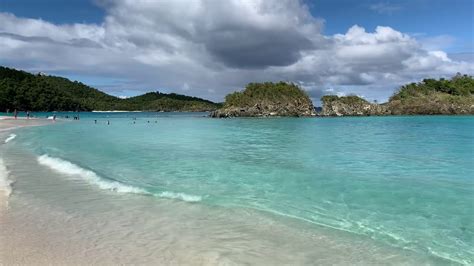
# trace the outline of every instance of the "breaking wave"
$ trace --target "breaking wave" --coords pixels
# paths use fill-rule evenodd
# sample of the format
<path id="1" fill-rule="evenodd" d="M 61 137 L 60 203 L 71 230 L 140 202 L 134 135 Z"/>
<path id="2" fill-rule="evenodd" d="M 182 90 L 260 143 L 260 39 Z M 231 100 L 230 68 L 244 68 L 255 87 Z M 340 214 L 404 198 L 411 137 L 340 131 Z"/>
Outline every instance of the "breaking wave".
<path id="1" fill-rule="evenodd" d="M 2 158 L 0 158 L 0 190 L 3 190 L 5 194 L 7 197 L 11 195 L 12 189 L 11 185 L 12 183 L 8 178 L 9 172 L 6 167 Z"/>
<path id="2" fill-rule="evenodd" d="M 46 166 L 56 172 L 67 175 L 77 176 L 91 184 L 99 187 L 100 189 L 112 191 L 119 193 L 130 193 L 137 194 L 152 195 L 163 198 L 182 200 L 188 202 L 196 202 L 201 201 L 202 197 L 198 196 L 166 191 L 155 194 L 149 192 L 144 189 L 124 184 L 120 182 L 106 179 L 101 177 L 93 171 L 86 169 L 68 161 L 58 158 L 52 157 L 46 154 L 45 154 L 38 157 L 39 164 Z"/>
<path id="3" fill-rule="evenodd" d="M 15 134 L 10 134 L 8 138 L 5 139 L 4 143 L 8 143 L 9 142 L 15 138 L 16 138 L 17 135 Z"/>
<path id="4" fill-rule="evenodd" d="M 183 193 L 178 193 L 166 191 L 154 195 L 156 196 L 164 198 L 175 199 L 184 200 L 182 201 L 191 202 L 198 202 L 202 200 L 202 198 L 201 196 L 191 195 Z"/>

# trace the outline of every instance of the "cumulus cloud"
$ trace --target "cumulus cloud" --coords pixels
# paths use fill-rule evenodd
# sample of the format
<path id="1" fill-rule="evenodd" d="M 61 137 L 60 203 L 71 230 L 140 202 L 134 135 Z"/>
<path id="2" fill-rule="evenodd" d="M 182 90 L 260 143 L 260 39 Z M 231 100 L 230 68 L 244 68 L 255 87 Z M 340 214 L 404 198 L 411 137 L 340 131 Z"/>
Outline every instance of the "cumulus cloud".
<path id="1" fill-rule="evenodd" d="M 458 72 L 474 74 L 473 63 L 451 59 L 445 52 L 426 46 L 413 37 L 388 27 L 379 26 L 372 33 L 357 25 L 348 29 L 346 33 L 327 36 L 322 33 L 324 21 L 313 17 L 306 6 L 300 2 L 288 0 L 233 0 L 225 3 L 213 0 L 199 0 L 193 1 L 99 0 L 99 4 L 106 10 L 106 16 L 101 24 L 75 24 L 59 25 L 37 19 L 19 18 L 12 14 L 0 13 L 0 63 L 32 71 L 57 72 L 125 79 L 121 89 L 114 86 L 114 93 L 118 94 L 135 89 L 141 92 L 148 90 L 180 91 L 214 100 L 222 100 L 225 93 L 242 88 L 247 82 L 284 80 L 296 82 L 307 89 L 312 98 L 316 100 L 324 94 L 336 93 L 362 93 L 369 98 L 386 99 L 396 87 L 405 82 L 416 80 L 428 76 L 448 76 Z"/>

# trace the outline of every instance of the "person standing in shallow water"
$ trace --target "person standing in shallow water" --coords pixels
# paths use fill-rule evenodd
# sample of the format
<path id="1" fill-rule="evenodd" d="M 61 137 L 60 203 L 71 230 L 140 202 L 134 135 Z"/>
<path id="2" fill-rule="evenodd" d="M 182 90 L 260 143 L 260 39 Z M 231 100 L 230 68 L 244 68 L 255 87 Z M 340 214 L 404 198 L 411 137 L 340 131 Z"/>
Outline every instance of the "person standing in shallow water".
<path id="1" fill-rule="evenodd" d="M 30 112 L 28 111 L 26 112 L 27 118 L 28 119 L 30 119 Z"/>
<path id="2" fill-rule="evenodd" d="M 17 115 L 18 115 L 17 109 L 14 109 L 14 119 L 16 120 L 17 119 Z"/>

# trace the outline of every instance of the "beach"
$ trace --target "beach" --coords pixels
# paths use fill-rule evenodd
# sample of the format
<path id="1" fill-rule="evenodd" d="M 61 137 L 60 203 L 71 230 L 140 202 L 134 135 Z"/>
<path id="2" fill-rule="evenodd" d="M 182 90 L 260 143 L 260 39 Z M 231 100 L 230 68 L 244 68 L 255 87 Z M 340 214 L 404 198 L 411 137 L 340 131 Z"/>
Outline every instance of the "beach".
<path id="1" fill-rule="evenodd" d="M 43 120 L 1 120 L 0 125 L 7 130 L 0 133 L 1 140 L 0 151 L 2 179 L 11 181 L 11 195 L 7 198 L 5 193 L 0 220 L 0 261 L 4 264 L 103 264 L 228 265 L 288 265 L 328 264 L 335 265 L 450 265 L 469 264 L 470 245 L 469 202 L 465 200 L 470 197 L 469 174 L 468 156 L 471 143 L 461 146 L 469 136 L 459 135 L 458 127 L 472 128 L 472 121 L 470 117 L 453 118 L 427 117 L 343 119 L 245 119 L 217 120 L 203 117 L 199 114 L 114 113 L 110 114 L 83 113 L 80 121 L 66 123 Z M 400 149 L 412 143 L 417 134 L 425 136 L 428 129 L 432 135 L 415 150 Z M 415 159 L 426 150 L 436 151 L 423 160 L 423 167 L 415 160 L 406 160 L 401 167 L 399 154 Z M 435 142 L 439 137 L 434 125 L 443 126 L 444 143 Z M 337 133 L 349 125 L 353 129 L 349 136 Z M 462 177 L 455 180 L 450 179 L 453 172 Z M 394 138 L 406 130 L 405 138 Z M 374 141 L 386 144 L 380 148 Z M 326 150 L 325 155 L 314 151 Z M 361 142 L 367 151 L 360 150 Z M 449 245 L 458 245 L 454 251 Z M 47 124 L 52 126 L 32 127 Z M 371 153 L 378 156 L 367 157 Z"/>
<path id="2" fill-rule="evenodd" d="M 12 130 L 24 127 L 37 126 L 50 124 L 53 122 L 50 120 L 44 119 L 32 118 L 28 119 L 24 117 L 19 117 L 15 119 L 11 116 L 0 116 L 0 132 L 3 132 Z"/>
<path id="3" fill-rule="evenodd" d="M 2 139 L 1 145 L 7 143 L 11 140 L 15 138 L 16 134 L 6 134 L 10 131 L 24 127 L 37 126 L 49 124 L 52 122 L 44 119 L 27 119 L 24 117 L 20 117 L 16 119 L 10 116 L 0 116 L 0 133 L 6 137 Z M 2 212 L 0 215 L 0 219 L 4 212 L 8 206 L 8 198 L 11 193 L 11 181 L 8 180 L 8 171 L 5 167 L 1 158 L 0 159 L 0 212 Z"/>

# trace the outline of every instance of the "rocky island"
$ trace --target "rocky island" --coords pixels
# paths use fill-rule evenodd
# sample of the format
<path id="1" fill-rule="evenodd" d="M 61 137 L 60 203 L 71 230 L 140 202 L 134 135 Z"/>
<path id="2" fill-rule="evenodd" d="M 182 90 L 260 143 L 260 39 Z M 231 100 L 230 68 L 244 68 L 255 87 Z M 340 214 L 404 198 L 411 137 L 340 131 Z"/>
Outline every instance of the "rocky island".
<path id="1" fill-rule="evenodd" d="M 211 113 L 211 117 L 223 118 L 224 117 L 253 117 L 290 116 L 294 117 L 311 116 L 315 116 L 315 110 L 311 100 L 306 92 L 293 83 L 282 82 L 274 83 L 269 81 L 264 83 L 251 83 L 246 86 L 245 90 L 227 95 L 223 107 Z"/>
<path id="2" fill-rule="evenodd" d="M 399 91 L 392 96 L 387 103 L 380 104 L 372 103 L 358 96 L 348 96 L 340 97 L 331 95 L 322 97 L 321 99 L 323 106 L 320 116 L 365 116 L 376 115 L 380 116 L 385 115 L 441 115 L 474 114 L 474 80 L 472 76 L 458 74 L 450 80 L 442 79 L 437 80 L 433 79 L 425 79 L 419 83 L 412 83 L 401 87 Z"/>

